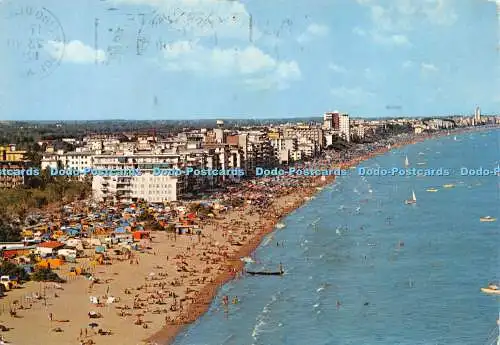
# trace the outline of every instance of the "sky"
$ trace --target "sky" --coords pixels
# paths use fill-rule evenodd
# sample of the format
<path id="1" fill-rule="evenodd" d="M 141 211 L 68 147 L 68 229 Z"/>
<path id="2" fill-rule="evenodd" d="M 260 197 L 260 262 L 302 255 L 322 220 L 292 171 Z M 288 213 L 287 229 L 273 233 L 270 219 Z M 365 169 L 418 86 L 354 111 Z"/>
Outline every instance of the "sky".
<path id="1" fill-rule="evenodd" d="M 87 120 L 110 119 L 145 120 L 272 118 L 321 116 L 324 112 L 338 110 L 356 117 L 405 116 L 440 116 L 456 114 L 472 114 L 476 106 L 480 106 L 483 113 L 498 113 L 500 109 L 500 57 L 498 48 L 500 28 L 495 1 L 479 0 L 262 0 L 241 1 L 231 0 L 0 0 L 0 106 L 0 120 Z"/>

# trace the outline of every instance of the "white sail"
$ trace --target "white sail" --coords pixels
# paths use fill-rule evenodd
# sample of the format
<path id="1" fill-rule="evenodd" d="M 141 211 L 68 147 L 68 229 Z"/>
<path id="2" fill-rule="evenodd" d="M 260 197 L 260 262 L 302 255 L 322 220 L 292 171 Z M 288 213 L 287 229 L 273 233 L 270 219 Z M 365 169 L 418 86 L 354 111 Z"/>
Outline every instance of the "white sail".
<path id="1" fill-rule="evenodd" d="M 499 317 L 497 321 L 498 329 L 498 333 L 499 333 L 497 337 L 497 343 L 495 344 L 500 345 L 500 311 L 499 313 Z"/>
<path id="2" fill-rule="evenodd" d="M 417 200 L 416 197 L 415 193 L 416 192 L 412 191 L 412 198 L 415 202 Z"/>
<path id="3" fill-rule="evenodd" d="M 409 165 L 409 161 L 407 155 L 405 158 L 405 166 L 408 167 Z"/>

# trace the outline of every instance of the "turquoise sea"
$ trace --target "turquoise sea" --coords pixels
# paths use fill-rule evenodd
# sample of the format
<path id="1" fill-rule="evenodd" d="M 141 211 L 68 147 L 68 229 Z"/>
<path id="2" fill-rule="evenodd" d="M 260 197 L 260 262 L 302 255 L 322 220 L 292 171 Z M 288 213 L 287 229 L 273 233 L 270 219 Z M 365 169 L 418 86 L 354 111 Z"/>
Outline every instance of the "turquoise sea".
<path id="1" fill-rule="evenodd" d="M 480 217 L 489 216 L 500 218 L 500 176 L 460 176 L 460 167 L 494 169 L 500 161 L 500 130 L 444 137 L 401 148 L 362 163 L 364 167 L 403 167 L 406 155 L 412 167 L 453 169 L 451 176 L 417 177 L 362 177 L 354 170 L 317 194 L 315 198 L 283 219 L 284 227 L 267 237 L 255 253 L 255 257 L 261 264 L 252 264 L 251 268 L 275 270 L 281 261 L 287 273 L 282 277 L 248 276 L 223 286 L 208 313 L 177 337 L 174 345 L 304 345 L 376 345 L 473 345 L 488 344 L 498 316 L 499 306 L 497 298 L 481 294 L 480 288 L 499 278 L 499 222 L 479 222 Z M 225 312 L 221 300 L 224 295 L 239 297 L 240 301 Z M 413 189 L 417 199 L 416 205 L 405 205 L 404 200 L 410 197 Z M 443 184 L 455 184 L 454 188 L 443 188 Z M 426 192 L 433 186 L 438 192 Z M 275 246 L 279 240 L 285 246 Z"/>

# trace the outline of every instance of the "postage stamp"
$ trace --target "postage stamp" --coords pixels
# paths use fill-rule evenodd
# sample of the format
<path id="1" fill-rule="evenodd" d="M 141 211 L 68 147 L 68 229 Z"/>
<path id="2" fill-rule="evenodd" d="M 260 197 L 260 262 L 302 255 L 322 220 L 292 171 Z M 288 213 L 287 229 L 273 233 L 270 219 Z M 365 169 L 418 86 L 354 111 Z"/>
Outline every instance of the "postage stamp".
<path id="1" fill-rule="evenodd" d="M 43 78 L 51 74 L 60 63 L 64 55 L 65 39 L 64 31 L 58 19 L 51 11 L 44 7 L 40 6 L 19 4 L 13 1 L 0 3 L 0 7 L 2 10 L 6 33 L 4 36 L 6 39 L 6 52 L 9 56 L 13 65 L 13 69 L 22 75 L 28 77 L 34 77 Z"/>

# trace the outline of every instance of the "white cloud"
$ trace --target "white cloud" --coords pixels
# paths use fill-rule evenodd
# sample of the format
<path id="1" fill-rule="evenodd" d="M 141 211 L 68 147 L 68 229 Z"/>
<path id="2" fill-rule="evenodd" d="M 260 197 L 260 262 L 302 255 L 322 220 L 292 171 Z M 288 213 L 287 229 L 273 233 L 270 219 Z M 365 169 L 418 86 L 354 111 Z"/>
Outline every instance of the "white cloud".
<path id="1" fill-rule="evenodd" d="M 356 0 L 357 3 L 361 5 L 368 5 L 374 2 L 372 1 L 374 0 Z"/>
<path id="2" fill-rule="evenodd" d="M 347 69 L 342 66 L 338 65 L 334 63 L 330 63 L 328 66 L 329 69 L 336 73 L 342 74 L 347 73 Z"/>
<path id="3" fill-rule="evenodd" d="M 308 26 L 305 32 L 298 36 L 297 41 L 300 43 L 304 43 L 311 40 L 316 37 L 323 37 L 327 35 L 329 31 L 329 29 L 327 26 L 314 23 Z"/>
<path id="4" fill-rule="evenodd" d="M 353 29 L 353 33 L 360 36 L 366 36 L 366 31 L 358 27 L 356 27 Z"/>
<path id="5" fill-rule="evenodd" d="M 375 32 L 373 32 L 372 35 L 373 40 L 377 43 L 386 45 L 401 46 L 410 46 L 411 44 L 408 38 L 404 35 L 399 34 L 385 35 Z"/>
<path id="6" fill-rule="evenodd" d="M 300 69 L 298 65 L 294 60 L 289 62 L 282 62 L 278 64 L 276 69 L 272 73 L 258 77 L 249 78 L 245 80 L 245 84 L 255 89 L 263 90 L 275 88 L 281 90 L 287 89 L 290 85 L 290 82 L 298 80 L 301 78 L 301 73 Z"/>
<path id="7" fill-rule="evenodd" d="M 209 0 L 111 0 L 116 5 L 147 5 L 157 9 L 157 14 L 151 23 L 155 26 L 178 30 L 199 37 L 211 36 L 217 34 L 218 39 L 231 38 L 244 39 L 248 39 L 250 35 L 249 32 L 250 14 L 247 10 L 245 5 L 237 1 Z M 252 35 L 254 40 L 260 39 L 261 34 L 256 25 L 252 25 Z"/>
<path id="8" fill-rule="evenodd" d="M 404 0 L 390 1 L 386 7 L 379 4 L 375 4 L 374 1 L 358 0 L 358 3 L 369 8 L 373 28 L 371 32 L 372 39 L 377 43 L 403 46 L 409 44 L 409 40 L 407 36 L 402 33 L 418 29 L 420 26 L 430 24 L 435 25 L 448 26 L 454 24 L 458 17 L 454 10 L 453 6 L 456 0 Z M 355 31 L 356 34 L 363 35 L 363 31 Z"/>
<path id="9" fill-rule="evenodd" d="M 375 93 L 368 92 L 358 87 L 353 88 L 349 88 L 342 86 L 343 87 L 333 88 L 330 91 L 333 96 L 341 99 L 350 100 L 355 101 L 353 100 L 358 100 L 370 98 L 376 95 L 373 94 Z"/>
<path id="10" fill-rule="evenodd" d="M 86 45 L 78 40 L 74 40 L 65 44 L 65 43 L 57 41 L 48 41 L 45 48 L 52 56 L 57 57 L 61 56 L 61 53 L 63 53 L 62 61 L 85 64 L 84 63 L 104 62 L 107 58 L 106 53 L 102 50 L 95 50 L 91 47 Z"/>
<path id="11" fill-rule="evenodd" d="M 421 63 L 421 68 L 422 72 L 438 72 L 439 70 L 434 64 L 428 63 Z"/>
<path id="12" fill-rule="evenodd" d="M 179 41 L 168 45 L 163 50 L 163 56 L 165 60 L 165 69 L 172 71 L 183 71 L 219 77 L 226 77 L 234 75 L 243 75 L 245 84 L 261 88 L 269 88 L 276 87 L 282 89 L 287 87 L 291 81 L 300 79 L 301 75 L 300 69 L 298 65 L 295 61 L 289 61 L 279 62 L 255 46 L 248 46 L 243 49 L 225 49 L 217 48 L 209 49 L 202 46 L 195 42 L 183 41 Z"/>
<path id="13" fill-rule="evenodd" d="M 456 0 L 400 0 L 396 1 L 391 1 L 388 6 L 375 5 L 370 1 L 363 4 L 370 8 L 372 22 L 375 30 L 388 32 L 409 30 L 416 29 L 422 24 L 421 19 L 435 25 L 451 25 L 455 23 L 458 17 L 453 7 Z"/>
<path id="14" fill-rule="evenodd" d="M 406 69 L 409 68 L 411 68 L 413 66 L 413 62 L 409 60 L 408 60 L 404 62 L 403 61 L 402 67 Z"/>

